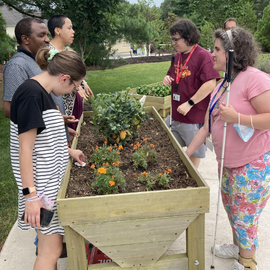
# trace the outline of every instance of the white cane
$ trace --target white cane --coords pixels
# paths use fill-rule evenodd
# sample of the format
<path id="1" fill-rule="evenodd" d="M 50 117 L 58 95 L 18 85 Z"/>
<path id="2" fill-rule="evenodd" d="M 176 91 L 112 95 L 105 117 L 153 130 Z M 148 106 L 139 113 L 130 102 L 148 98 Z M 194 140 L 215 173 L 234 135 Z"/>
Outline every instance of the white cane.
<path id="1" fill-rule="evenodd" d="M 223 172 L 224 162 L 224 156 L 225 148 L 226 134 L 227 122 L 224 122 L 223 139 L 222 145 L 221 162 L 219 180 L 218 200 L 217 205 L 216 217 L 215 232 L 214 237 L 213 252 L 211 269 L 215 269 L 214 263 L 215 257 L 215 249 L 217 232 L 217 228 L 219 213 L 219 209 L 221 193 L 222 181 Z M 229 102 L 230 87 L 231 75 L 232 71 L 233 55 L 234 51 L 233 50 L 229 50 L 229 56 L 228 67 L 227 78 L 226 103 L 226 107 L 228 106 Z"/>
<path id="2" fill-rule="evenodd" d="M 171 132 L 172 115 L 172 100 L 171 100 L 170 115 L 170 120 L 169 125 L 170 123 L 169 127 Z M 171 72 L 170 70 L 171 75 L 169 76 L 173 77 L 171 76 L 172 74 L 172 70 L 174 62 L 175 56 L 173 55 L 171 59 Z"/>

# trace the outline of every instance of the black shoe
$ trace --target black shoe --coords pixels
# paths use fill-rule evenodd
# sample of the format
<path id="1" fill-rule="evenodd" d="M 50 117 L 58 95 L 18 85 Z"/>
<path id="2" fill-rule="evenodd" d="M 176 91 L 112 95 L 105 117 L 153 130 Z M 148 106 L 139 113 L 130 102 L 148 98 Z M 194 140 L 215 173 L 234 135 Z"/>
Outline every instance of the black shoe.
<path id="1" fill-rule="evenodd" d="M 66 258 L 67 256 L 66 243 L 63 243 L 63 247 L 62 252 L 59 258 Z M 36 253 L 35 253 L 37 257 L 38 253 L 38 247 L 36 247 Z"/>

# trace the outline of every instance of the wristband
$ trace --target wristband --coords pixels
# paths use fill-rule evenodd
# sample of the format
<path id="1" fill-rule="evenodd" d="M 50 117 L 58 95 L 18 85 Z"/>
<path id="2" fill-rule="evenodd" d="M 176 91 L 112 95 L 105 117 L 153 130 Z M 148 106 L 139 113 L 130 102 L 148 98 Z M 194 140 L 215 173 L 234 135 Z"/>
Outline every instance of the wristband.
<path id="1" fill-rule="evenodd" d="M 188 100 L 189 105 L 194 106 L 195 104 L 193 100 L 191 99 Z"/>

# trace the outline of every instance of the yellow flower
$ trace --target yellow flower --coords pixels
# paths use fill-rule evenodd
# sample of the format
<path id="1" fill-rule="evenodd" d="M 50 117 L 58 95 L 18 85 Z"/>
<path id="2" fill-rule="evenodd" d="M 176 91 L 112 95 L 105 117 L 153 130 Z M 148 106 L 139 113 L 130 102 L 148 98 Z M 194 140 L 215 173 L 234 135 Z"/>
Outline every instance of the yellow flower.
<path id="1" fill-rule="evenodd" d="M 142 174 L 143 177 L 145 177 L 149 174 L 144 171 Z"/>
<path id="2" fill-rule="evenodd" d="M 109 183 L 111 186 L 115 185 L 115 182 L 113 181 L 109 181 Z"/>
<path id="3" fill-rule="evenodd" d="M 95 165 L 93 163 L 91 166 L 91 169 L 94 169 L 95 167 Z"/>
<path id="4" fill-rule="evenodd" d="M 121 145 L 117 148 L 120 150 L 124 149 L 123 148 L 123 146 Z"/>
<path id="5" fill-rule="evenodd" d="M 98 169 L 98 173 L 105 174 L 106 174 L 106 168 L 101 167 L 101 168 Z"/>

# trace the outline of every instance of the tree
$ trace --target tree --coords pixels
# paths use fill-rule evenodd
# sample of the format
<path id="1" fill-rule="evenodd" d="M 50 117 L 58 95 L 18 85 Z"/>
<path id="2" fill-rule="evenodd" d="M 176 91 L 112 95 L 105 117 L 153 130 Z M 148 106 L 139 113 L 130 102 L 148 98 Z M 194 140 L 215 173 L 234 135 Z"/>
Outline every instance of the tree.
<path id="1" fill-rule="evenodd" d="M 208 22 L 204 22 L 206 23 L 201 27 L 201 34 L 200 45 L 207 50 L 213 51 L 214 40 L 214 36 L 213 34 L 215 30 L 215 29 L 212 23 Z"/>
<path id="2" fill-rule="evenodd" d="M 190 0 L 190 6 L 192 10 L 198 14 L 202 21 L 207 21 L 212 23 L 215 28 L 223 28 L 223 22 L 228 18 L 233 17 L 237 19 L 241 24 L 239 23 L 240 26 L 250 29 L 252 32 L 256 27 L 256 15 L 255 11 L 253 7 L 253 1 L 243 0 L 221 0 L 217 1 L 201 0 Z"/>
<path id="3" fill-rule="evenodd" d="M 110 19 L 109 14 L 114 13 L 119 0 L 104 0 L 100 1 L 90 0 L 63 0 L 56 2 L 53 0 L 38 0 L 34 1 L 28 0 L 24 0 L 20 1 L 16 0 L 2 0 L 2 2 L 25 14 L 32 16 L 34 11 L 39 10 L 41 11 L 41 18 L 48 18 L 55 14 L 65 14 L 71 19 L 75 32 L 75 37 L 73 46 L 83 59 L 86 59 L 91 52 L 95 44 L 99 44 L 110 38 L 110 37 L 115 35 L 116 31 L 116 27 Z"/>
<path id="4" fill-rule="evenodd" d="M 149 55 L 149 43 L 159 40 L 160 34 L 163 28 L 163 23 L 160 18 L 160 9 L 154 5 L 152 0 L 139 0 L 138 4 L 130 5 L 122 4 L 122 8 L 120 13 L 121 19 L 119 22 L 119 31 L 126 40 L 130 42 L 139 44 L 146 43 L 147 55 Z"/>
<path id="5" fill-rule="evenodd" d="M 14 54 L 16 50 L 15 51 L 16 42 L 15 38 L 10 38 L 6 33 L 6 22 L 2 16 L 1 10 L 0 12 L 0 63 L 3 64 L 7 61 L 8 61 L 10 57 Z"/>
<path id="6" fill-rule="evenodd" d="M 258 21 L 257 30 L 255 33 L 255 36 L 261 45 L 263 51 L 270 52 L 270 3 L 268 6 L 267 5 L 263 11 L 263 18 Z"/>
<path id="7" fill-rule="evenodd" d="M 269 0 L 254 0 L 254 9 L 257 16 L 257 19 L 261 19 L 263 15 L 263 11 L 265 7 L 269 4 Z"/>

